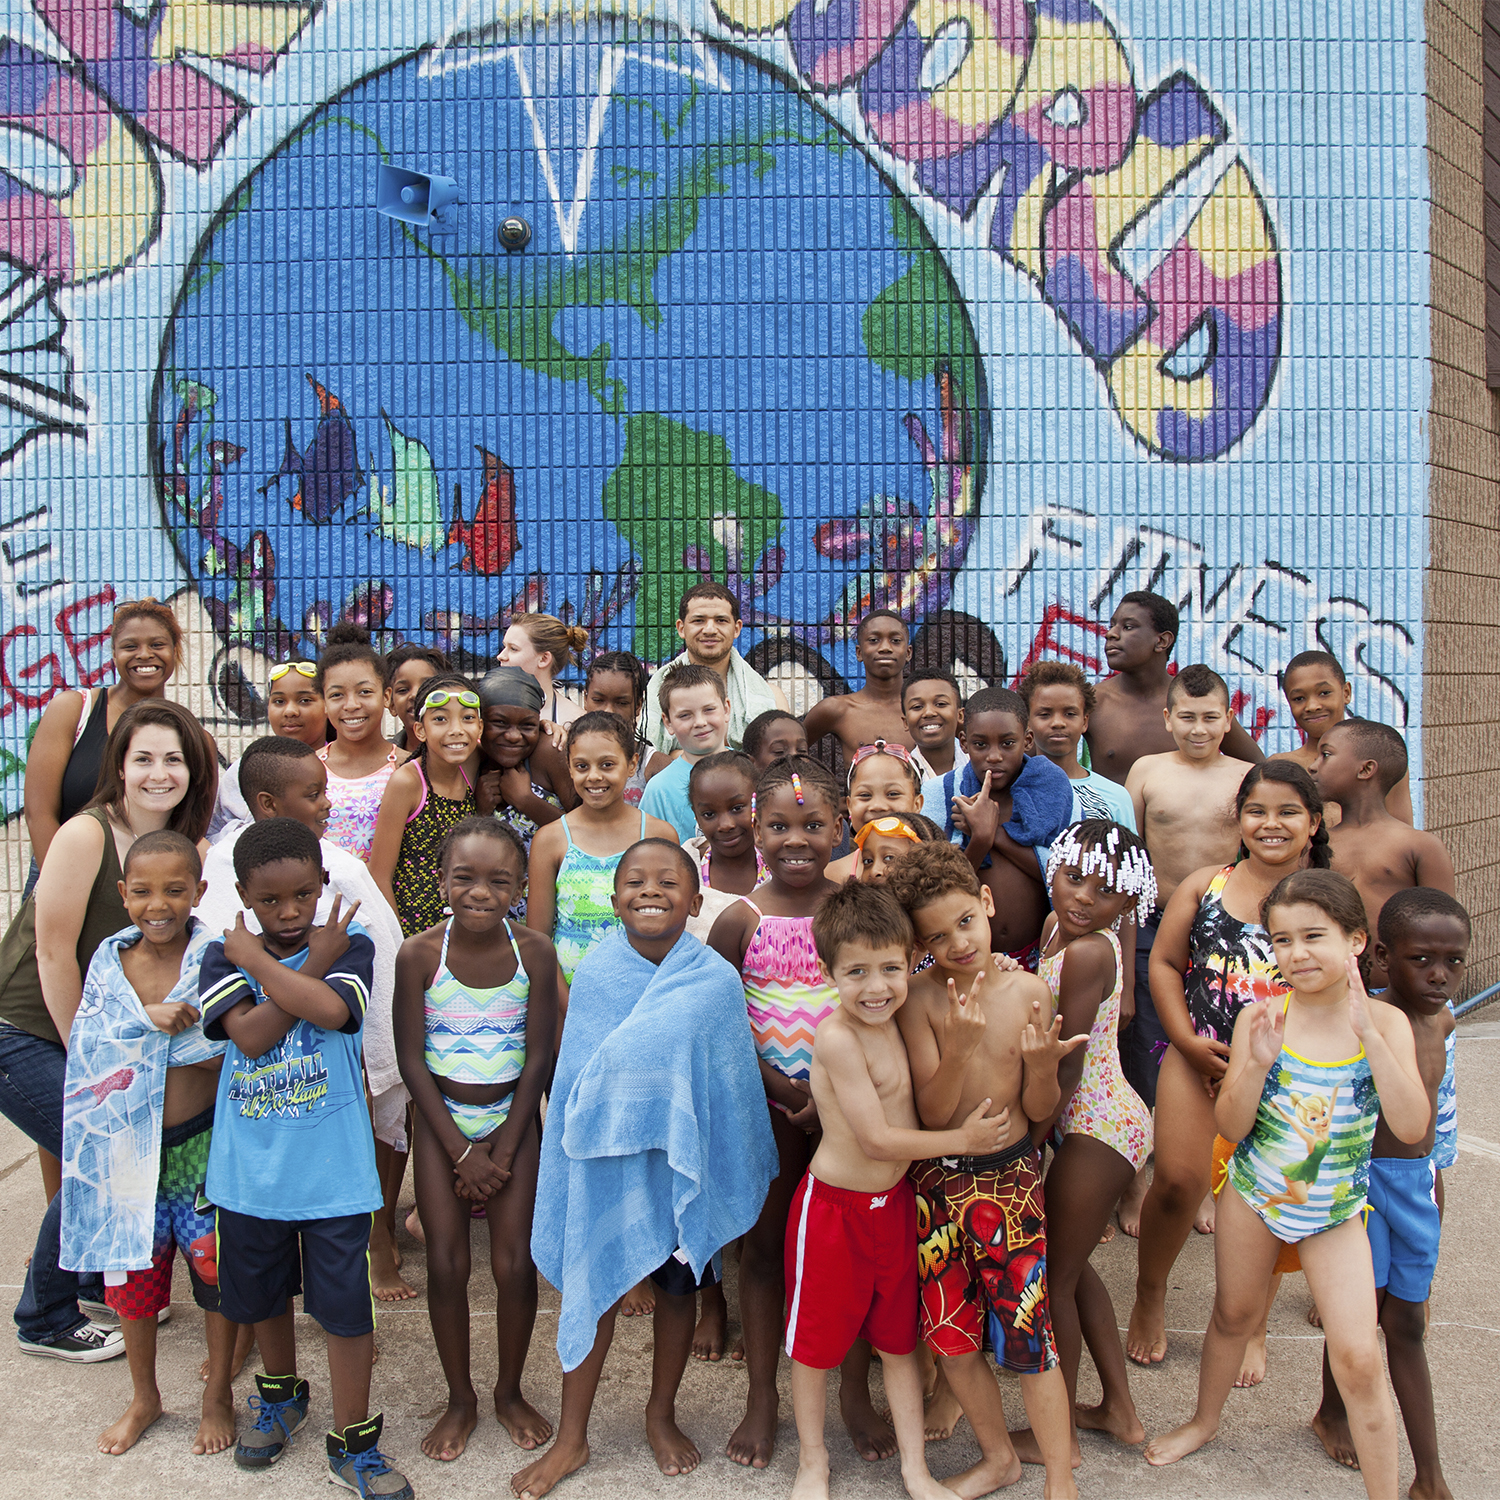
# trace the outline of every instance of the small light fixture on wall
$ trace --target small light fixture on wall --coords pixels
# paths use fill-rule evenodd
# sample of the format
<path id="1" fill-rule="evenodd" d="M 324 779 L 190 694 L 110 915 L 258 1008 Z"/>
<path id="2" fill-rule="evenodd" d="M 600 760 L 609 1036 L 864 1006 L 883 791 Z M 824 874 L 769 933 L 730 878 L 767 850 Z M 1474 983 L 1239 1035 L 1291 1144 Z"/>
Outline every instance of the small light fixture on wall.
<path id="1" fill-rule="evenodd" d="M 532 230 L 527 221 L 518 215 L 509 215 L 501 221 L 497 231 L 497 237 L 502 247 L 509 252 L 518 252 L 526 248 L 532 236 Z"/>

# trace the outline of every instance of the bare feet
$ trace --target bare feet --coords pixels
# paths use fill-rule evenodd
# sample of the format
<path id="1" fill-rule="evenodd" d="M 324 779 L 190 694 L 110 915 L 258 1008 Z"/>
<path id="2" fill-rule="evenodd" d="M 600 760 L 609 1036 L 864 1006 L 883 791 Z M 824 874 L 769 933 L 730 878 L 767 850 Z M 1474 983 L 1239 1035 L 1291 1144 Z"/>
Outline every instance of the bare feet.
<path id="1" fill-rule="evenodd" d="M 701 1455 L 695 1444 L 680 1429 L 671 1416 L 654 1416 L 648 1411 L 646 1418 L 647 1436 L 660 1471 L 670 1477 L 687 1474 L 697 1468 L 701 1460 Z"/>
<path id="2" fill-rule="evenodd" d="M 1138 1295 L 1131 1314 L 1126 1337 L 1126 1353 L 1131 1360 L 1142 1365 L 1159 1364 L 1164 1358 L 1167 1346 L 1163 1304 L 1147 1307 Z"/>
<path id="3" fill-rule="evenodd" d="M 1267 1349 L 1266 1336 L 1264 1332 L 1253 1335 L 1247 1346 L 1240 1373 L 1235 1382 L 1235 1388 L 1244 1389 L 1252 1388 L 1262 1383 L 1265 1378 L 1267 1367 Z"/>
<path id="4" fill-rule="evenodd" d="M 1132 1447 L 1145 1441 L 1145 1431 L 1134 1410 L 1122 1411 L 1111 1404 L 1101 1402 L 1097 1407 L 1075 1406 L 1074 1412 L 1076 1425 L 1079 1429 L 1103 1432 Z"/>
<path id="5" fill-rule="evenodd" d="M 1216 1202 L 1211 1191 L 1205 1197 L 1194 1219 L 1194 1230 L 1201 1235 L 1213 1234 L 1215 1230 Z"/>
<path id="6" fill-rule="evenodd" d="M 510 1483 L 513 1494 L 525 1500 L 538 1500 L 552 1490 L 559 1482 L 585 1465 L 590 1457 L 586 1442 L 574 1446 L 556 1445 L 540 1459 L 513 1475 Z"/>
<path id="7" fill-rule="evenodd" d="M 1116 1236 L 1116 1231 L 1115 1226 L 1111 1223 L 1107 1223 L 1098 1243 L 1102 1245 L 1107 1244 L 1114 1240 Z"/>
<path id="8" fill-rule="evenodd" d="M 405 1223 L 406 1231 L 421 1244 L 426 1244 L 425 1231 L 421 1223 L 418 1211 L 414 1206 L 406 1216 Z"/>
<path id="9" fill-rule="evenodd" d="M 144 1398 L 137 1396 L 131 1402 L 122 1416 L 100 1435 L 97 1444 L 99 1453 L 116 1456 L 126 1453 L 162 1414 L 159 1396 Z"/>
<path id="10" fill-rule="evenodd" d="M 382 1247 L 372 1241 L 369 1250 L 369 1259 L 372 1294 L 378 1301 L 389 1303 L 416 1298 L 419 1293 L 400 1276 L 394 1246 L 388 1241 Z"/>
<path id="11" fill-rule="evenodd" d="M 936 1382 L 932 1394 L 924 1403 L 925 1437 L 927 1441 L 944 1441 L 951 1437 L 962 1415 L 962 1409 L 939 1364 Z"/>
<path id="12" fill-rule="evenodd" d="M 1020 1460 L 1013 1455 L 1009 1464 L 1005 1465 L 986 1459 L 959 1474 L 944 1479 L 942 1483 L 962 1500 L 976 1500 L 994 1491 L 1017 1483 L 1024 1472 Z"/>
<path id="13" fill-rule="evenodd" d="M 1191 1422 L 1158 1437 L 1146 1446 L 1145 1455 L 1146 1461 L 1154 1466 L 1165 1466 L 1176 1462 L 1203 1447 L 1216 1436 L 1218 1426 Z"/>
<path id="14" fill-rule="evenodd" d="M 1120 1228 L 1128 1237 L 1139 1238 L 1142 1207 L 1148 1187 L 1147 1173 L 1143 1166 L 1119 1201 L 1117 1212 Z"/>
<path id="15" fill-rule="evenodd" d="M 727 1327 L 727 1306 L 721 1284 L 703 1290 L 700 1315 L 694 1331 L 692 1346 L 693 1357 L 701 1361 L 720 1362 L 723 1358 Z"/>
<path id="16" fill-rule="evenodd" d="M 954 1500 L 954 1492 L 927 1473 L 909 1475 L 903 1474 L 903 1485 L 910 1500 Z"/>
<path id="17" fill-rule="evenodd" d="M 764 1401 L 753 1392 L 750 1396 L 745 1417 L 729 1438 L 726 1447 L 727 1454 L 735 1463 L 763 1470 L 769 1464 L 774 1452 L 779 1411 L 776 1400 Z"/>
<path id="18" fill-rule="evenodd" d="M 1323 1326 L 1322 1318 L 1315 1303 L 1309 1309 L 1307 1315 L 1307 1321 L 1311 1326 L 1321 1329 Z"/>
<path id="19" fill-rule="evenodd" d="M 553 1436 L 553 1429 L 549 1421 L 539 1413 L 518 1393 L 511 1397 L 503 1397 L 497 1388 L 494 1394 L 496 1418 L 505 1427 L 515 1445 L 527 1452 L 547 1444 Z"/>
<path id="20" fill-rule="evenodd" d="M 798 1469 L 790 1500 L 829 1500 L 829 1464 L 825 1448 L 816 1458 L 800 1457 Z"/>
<path id="21" fill-rule="evenodd" d="M 646 1316 L 654 1313 L 655 1303 L 654 1289 L 649 1279 L 643 1280 L 626 1293 L 621 1308 L 622 1314 L 627 1317 Z"/>
<path id="22" fill-rule="evenodd" d="M 1311 1427 L 1321 1442 L 1328 1456 L 1338 1464 L 1351 1469 L 1359 1469 L 1359 1462 L 1346 1416 L 1329 1416 L 1320 1408 L 1312 1420 Z"/>
<path id="23" fill-rule="evenodd" d="M 730 1350 L 729 1357 L 732 1361 L 739 1362 L 743 1362 L 745 1357 L 743 1336 Z"/>
<path id="24" fill-rule="evenodd" d="M 457 1459 L 465 1450 L 467 1441 L 477 1424 L 477 1397 L 461 1401 L 451 1397 L 445 1411 L 421 1442 L 421 1451 L 428 1457 L 441 1462 L 450 1462 Z"/>
<path id="25" fill-rule="evenodd" d="M 869 1395 L 867 1383 L 842 1379 L 840 1386 L 840 1410 L 848 1434 L 861 1458 L 868 1462 L 876 1462 L 895 1456 L 897 1447 L 894 1431 L 887 1421 L 875 1411 Z"/>
<path id="26" fill-rule="evenodd" d="M 1038 1442 L 1030 1428 L 1012 1431 L 1009 1436 L 1017 1457 L 1021 1463 L 1041 1466 L 1045 1464 Z M 1072 1468 L 1077 1469 L 1083 1461 L 1075 1432 L 1072 1438 L 1070 1460 Z"/>
<path id="27" fill-rule="evenodd" d="M 1453 1500 L 1452 1492 L 1440 1475 L 1435 1481 L 1426 1484 L 1416 1479 L 1408 1491 L 1409 1500 Z"/>
<path id="28" fill-rule="evenodd" d="M 207 1455 L 216 1454 L 230 1447 L 235 1442 L 236 1430 L 235 1414 L 232 1400 L 216 1401 L 205 1394 L 200 1423 L 191 1448 L 194 1455 Z"/>

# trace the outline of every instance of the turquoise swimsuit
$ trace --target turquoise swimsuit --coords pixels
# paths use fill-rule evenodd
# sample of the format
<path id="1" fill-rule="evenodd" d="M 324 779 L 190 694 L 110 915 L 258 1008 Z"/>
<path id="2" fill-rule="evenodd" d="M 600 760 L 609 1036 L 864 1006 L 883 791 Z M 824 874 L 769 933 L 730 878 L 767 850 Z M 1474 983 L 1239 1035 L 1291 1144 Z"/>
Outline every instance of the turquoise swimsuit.
<path id="1" fill-rule="evenodd" d="M 1278 1239 L 1289 1244 L 1327 1230 L 1360 1212 L 1366 1204 L 1373 1137 L 1380 1104 L 1364 1048 L 1353 1057 L 1330 1063 L 1313 1062 L 1283 1047 L 1265 1080 L 1253 1130 L 1235 1149 L 1229 1168 L 1229 1182 Z"/>

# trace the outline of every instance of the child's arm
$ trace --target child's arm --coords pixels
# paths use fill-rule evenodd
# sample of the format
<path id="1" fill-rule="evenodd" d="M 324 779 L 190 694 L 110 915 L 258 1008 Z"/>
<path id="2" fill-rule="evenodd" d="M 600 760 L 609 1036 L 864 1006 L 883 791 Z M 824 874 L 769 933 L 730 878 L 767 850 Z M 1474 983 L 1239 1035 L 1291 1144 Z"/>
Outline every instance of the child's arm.
<path id="1" fill-rule="evenodd" d="M 1229 1052 L 1229 1063 L 1215 1099 L 1215 1120 L 1218 1133 L 1234 1143 L 1243 1140 L 1253 1129 L 1267 1073 L 1279 1055 L 1285 1030 L 1285 1012 L 1279 1001 L 1266 1000 L 1245 1006 L 1237 1019 Z"/>
<path id="2" fill-rule="evenodd" d="M 1142 757 L 1135 762 L 1128 773 L 1125 788 L 1132 801 L 1138 834 L 1144 840 L 1146 836 L 1146 802 L 1145 789 L 1147 772 L 1146 768 L 1151 757 Z"/>
<path id="3" fill-rule="evenodd" d="M 960 995 L 952 978 L 947 981 L 947 1003 L 936 1026 L 908 1002 L 896 1016 L 907 1048 L 919 1118 L 928 1129 L 941 1129 L 948 1124 L 958 1106 L 969 1064 L 982 1041 L 988 1023 L 980 997 L 986 974 L 980 970 L 966 995 Z"/>
<path id="4" fill-rule="evenodd" d="M 992 853 L 1002 856 L 1025 876 L 1040 886 L 1045 886 L 1042 866 L 1038 859 L 1035 848 L 1017 843 L 1002 826 L 996 826 L 991 847 Z"/>
<path id="5" fill-rule="evenodd" d="M 566 848 L 565 831 L 559 821 L 538 830 L 533 839 L 528 861 L 526 927 L 550 940 L 553 934 L 556 911 L 556 879 Z"/>
<path id="6" fill-rule="evenodd" d="M 1207 868 L 1187 878 L 1173 894 L 1162 917 L 1150 957 L 1150 989 L 1158 1016 L 1172 1046 L 1209 1085 L 1224 1076 L 1231 1048 L 1212 1037 L 1198 1037 L 1188 1013 L 1185 990 L 1185 974 L 1190 962 L 1190 936 L 1200 901 L 1214 872 Z"/>
<path id="7" fill-rule="evenodd" d="M 1134 1019 L 1135 1009 L 1134 991 L 1135 987 L 1135 958 L 1137 942 L 1137 910 L 1132 906 L 1125 912 L 1118 934 L 1121 950 L 1122 986 L 1118 1026 L 1122 1029 Z"/>
<path id="8" fill-rule="evenodd" d="M 1265 752 L 1243 726 L 1235 714 L 1231 712 L 1229 729 L 1221 747 L 1222 753 L 1232 758 L 1252 764 L 1262 763 L 1266 758 Z"/>
<path id="9" fill-rule="evenodd" d="M 1456 894 L 1454 865 L 1445 847 L 1435 836 L 1418 833 L 1416 837 L 1415 885 L 1436 889 L 1451 896 Z"/>
<path id="10" fill-rule="evenodd" d="M 539 805 L 545 816 L 540 816 L 530 807 L 523 809 L 539 824 L 552 822 L 561 816 L 561 811 L 569 811 L 579 805 L 580 799 L 573 784 L 565 754 L 544 737 L 531 757 L 531 767 L 539 783 L 552 791 L 561 804 L 561 810 L 532 796 L 528 782 L 525 790 L 528 798 Z"/>
<path id="11" fill-rule="evenodd" d="M 981 1156 L 1000 1151 L 1008 1132 L 1009 1110 L 987 1116 L 992 1101 L 986 1097 L 957 1128 L 942 1130 L 920 1130 L 891 1125 L 869 1072 L 868 1061 L 857 1040 L 840 1027 L 821 1034 L 815 1045 L 819 1063 L 826 1069 L 836 1100 L 862 1153 L 871 1160 L 903 1163 L 940 1156 Z"/>
<path id="12" fill-rule="evenodd" d="M 1021 1035 L 1023 1066 L 1022 1109 L 1042 1139 L 1075 1091 L 1082 1074 L 1086 1046 L 1101 1002 L 1114 986 L 1113 951 L 1106 940 L 1092 941 L 1086 937 L 1068 945 L 1061 968 L 1056 1016 L 1052 1015 L 1051 995 L 1043 981 L 1027 974 L 1024 983 L 1036 992 L 1032 1002 L 1032 1013 L 1038 1020 L 1029 1020 Z M 1047 1018 L 1039 1028 L 1036 1021 Z"/>
<path id="13" fill-rule="evenodd" d="M 681 844 L 676 829 L 673 825 L 658 818 L 647 815 L 644 821 L 644 833 L 641 837 L 663 839 Z"/>
<path id="14" fill-rule="evenodd" d="M 1391 1132 L 1404 1143 L 1413 1144 L 1421 1140 L 1432 1120 L 1432 1110 L 1416 1058 L 1410 1022 L 1402 1012 L 1388 1004 L 1372 1001 L 1366 992 L 1358 970 L 1357 960 L 1352 956 L 1348 959 L 1350 1020 L 1366 1052 L 1379 1099 L 1380 1113 Z"/>
<path id="15" fill-rule="evenodd" d="M 367 865 L 381 893 L 394 910 L 396 906 L 393 885 L 393 879 L 407 822 L 418 806 L 421 794 L 421 782 L 416 768 L 409 764 L 398 768 L 389 779 L 383 794 Z"/>
<path id="16" fill-rule="evenodd" d="M 507 1121 L 485 1144 L 489 1149 L 489 1156 L 508 1182 L 515 1156 L 537 1114 L 555 1062 L 559 1004 L 557 991 L 558 965 L 554 948 L 546 938 L 524 929 L 516 934 L 523 962 L 531 981 L 527 1003 L 526 1060 L 512 1095 Z"/>

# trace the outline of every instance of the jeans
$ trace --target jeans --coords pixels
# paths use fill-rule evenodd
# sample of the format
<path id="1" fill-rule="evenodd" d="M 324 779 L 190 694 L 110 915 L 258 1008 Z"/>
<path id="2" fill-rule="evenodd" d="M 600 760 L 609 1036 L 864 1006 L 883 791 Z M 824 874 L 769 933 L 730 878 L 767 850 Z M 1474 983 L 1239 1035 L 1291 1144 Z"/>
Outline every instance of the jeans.
<path id="1" fill-rule="evenodd" d="M 1167 1045 L 1167 1037 L 1158 1017 L 1151 994 L 1149 979 L 1149 960 L 1162 912 L 1158 907 L 1149 919 L 1138 926 L 1135 956 L 1134 1019 L 1119 1032 L 1119 1045 L 1122 1067 L 1128 1082 L 1150 1108 L 1154 1108 L 1157 1078 Z"/>
<path id="2" fill-rule="evenodd" d="M 66 1056 L 65 1048 L 0 1021 L 0 1113 L 43 1149 L 61 1158 Z M 20 1335 L 29 1342 L 48 1343 L 71 1333 L 88 1321 L 78 1306 L 79 1297 L 103 1302 L 102 1276 L 78 1275 L 59 1266 L 62 1193 L 57 1194 L 45 1212 L 27 1272 L 23 1292 L 14 1315 Z"/>

